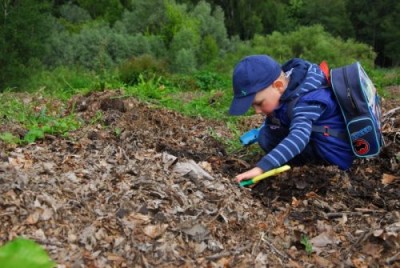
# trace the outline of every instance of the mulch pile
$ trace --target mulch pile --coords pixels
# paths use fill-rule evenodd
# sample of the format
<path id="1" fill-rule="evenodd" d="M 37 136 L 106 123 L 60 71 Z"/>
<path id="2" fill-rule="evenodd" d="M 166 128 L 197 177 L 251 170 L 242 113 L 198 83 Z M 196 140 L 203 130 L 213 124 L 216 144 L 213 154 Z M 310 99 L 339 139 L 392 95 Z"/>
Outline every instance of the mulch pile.
<path id="1" fill-rule="evenodd" d="M 219 138 L 232 138 L 224 123 L 202 119 L 185 117 L 177 113 L 139 102 L 132 98 L 124 99 L 119 91 L 104 91 L 76 97 L 70 103 L 82 120 L 93 123 L 69 134 L 68 138 L 49 136 L 33 144 L 15 147 L 0 142 L 0 245 L 20 235 L 35 240 L 47 249 L 51 258 L 61 267 L 310 267 L 398 267 L 400 263 L 400 111 L 393 102 L 386 106 L 384 124 L 386 146 L 378 158 L 357 161 L 351 170 L 344 172 L 332 167 L 300 167 L 259 183 L 254 188 L 240 188 L 233 179 L 234 175 L 251 167 L 258 159 L 249 147 L 230 155 L 226 152 Z"/>

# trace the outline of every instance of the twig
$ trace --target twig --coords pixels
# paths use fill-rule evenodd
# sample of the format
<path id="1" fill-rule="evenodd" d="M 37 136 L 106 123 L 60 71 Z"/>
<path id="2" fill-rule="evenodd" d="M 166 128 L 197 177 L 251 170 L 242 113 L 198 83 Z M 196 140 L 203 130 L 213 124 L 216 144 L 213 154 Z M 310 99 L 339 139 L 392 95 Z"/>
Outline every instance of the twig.
<path id="1" fill-rule="evenodd" d="M 371 210 L 365 209 L 355 209 L 359 211 L 349 211 L 337 212 L 325 213 L 325 217 L 329 219 L 330 218 L 334 218 L 343 217 L 344 215 L 349 216 L 361 216 L 365 214 L 381 213 L 385 213 L 385 211 Z"/>
<path id="2" fill-rule="evenodd" d="M 383 113 L 382 118 L 384 118 L 384 119 L 388 116 L 390 116 L 396 112 L 398 110 L 400 110 L 400 107 L 395 107 L 397 108 L 394 108 L 390 110 L 384 114 Z"/>
<path id="3" fill-rule="evenodd" d="M 344 215 L 349 216 L 361 216 L 365 213 L 359 212 L 334 212 L 332 213 L 327 213 L 325 214 L 326 218 L 331 219 L 329 218 L 334 218 L 343 217 Z"/>
<path id="4" fill-rule="evenodd" d="M 223 257 L 227 257 L 231 255 L 231 252 L 225 251 L 220 253 L 219 253 L 209 256 L 206 257 L 207 260 L 217 260 Z"/>
<path id="5" fill-rule="evenodd" d="M 219 259 L 223 257 L 227 257 L 233 255 L 237 255 L 246 250 L 250 248 L 251 247 L 250 244 L 245 246 L 244 246 L 235 250 L 229 251 L 224 251 L 220 253 L 219 253 L 209 256 L 206 257 L 207 260 L 215 260 Z"/>
<path id="6" fill-rule="evenodd" d="M 390 265 L 394 262 L 400 260 L 400 252 L 397 253 L 393 256 L 389 258 L 386 259 L 386 264 Z"/>
<path id="7" fill-rule="evenodd" d="M 271 249 L 273 251 L 281 257 L 285 259 L 285 260 L 290 259 L 290 256 L 288 255 L 283 253 L 276 248 L 268 239 L 264 237 L 264 232 L 262 232 L 261 235 L 261 240 L 265 242 Z"/>

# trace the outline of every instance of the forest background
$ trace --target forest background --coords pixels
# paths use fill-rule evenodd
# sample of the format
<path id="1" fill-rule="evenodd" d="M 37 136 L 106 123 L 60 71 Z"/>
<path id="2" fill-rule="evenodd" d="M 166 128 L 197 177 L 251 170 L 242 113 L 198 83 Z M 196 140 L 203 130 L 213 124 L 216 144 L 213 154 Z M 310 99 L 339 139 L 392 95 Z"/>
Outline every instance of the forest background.
<path id="1" fill-rule="evenodd" d="M 104 87 L 113 79 L 128 85 L 137 84 L 140 74 L 146 78 L 154 74 L 165 77 L 175 74 L 195 74 L 208 72 L 209 81 L 212 74 L 229 75 L 235 63 L 243 57 L 250 54 L 265 53 L 270 54 L 282 63 L 293 57 L 302 57 L 308 60 L 318 62 L 325 59 L 334 67 L 358 60 L 367 67 L 397 67 L 400 63 L 400 48 L 397 44 L 400 39 L 400 21 L 396 18 L 400 11 L 400 2 L 393 0 L 374 1 L 356 0 L 254 0 L 250 1 L 238 0 L 179 1 L 167 0 L 43 0 L 2 0 L 0 16 L 0 90 L 37 90 L 42 87 L 49 91 L 91 86 Z"/>

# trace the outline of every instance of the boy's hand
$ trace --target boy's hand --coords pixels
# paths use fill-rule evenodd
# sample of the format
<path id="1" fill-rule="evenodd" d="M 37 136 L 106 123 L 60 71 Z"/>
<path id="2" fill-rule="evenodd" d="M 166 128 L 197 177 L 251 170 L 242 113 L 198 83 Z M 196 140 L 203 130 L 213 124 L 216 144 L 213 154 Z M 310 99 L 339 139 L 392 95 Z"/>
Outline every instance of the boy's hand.
<path id="1" fill-rule="evenodd" d="M 262 174 L 263 172 L 262 168 L 256 167 L 252 169 L 238 175 L 234 178 L 238 181 L 237 182 L 243 181 L 241 180 L 246 180 L 251 179 L 257 176 Z"/>

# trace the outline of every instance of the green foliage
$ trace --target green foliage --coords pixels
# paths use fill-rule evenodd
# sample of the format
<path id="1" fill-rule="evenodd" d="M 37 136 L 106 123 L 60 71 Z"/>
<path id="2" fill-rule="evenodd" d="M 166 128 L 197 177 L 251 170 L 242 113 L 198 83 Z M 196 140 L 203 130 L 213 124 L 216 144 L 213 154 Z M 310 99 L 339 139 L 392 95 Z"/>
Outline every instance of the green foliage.
<path id="1" fill-rule="evenodd" d="M 193 17 L 197 21 L 199 26 L 200 34 L 204 42 L 211 42 L 204 39 L 208 37 L 208 38 L 215 41 L 215 45 L 220 49 L 224 49 L 228 46 L 229 41 L 226 28 L 224 22 L 225 18 L 223 10 L 218 6 L 213 9 L 210 4 L 200 0 L 194 8 L 190 13 L 190 17 Z"/>
<path id="2" fill-rule="evenodd" d="M 306 253 L 310 255 L 313 251 L 313 248 L 311 243 L 308 237 L 309 236 L 303 235 L 302 236 L 300 242 L 303 246 L 304 245 Z"/>
<path id="3" fill-rule="evenodd" d="M 146 34 L 157 35 L 161 34 L 163 28 L 167 23 L 164 0 L 154 0 L 150 1 L 146 0 L 136 0 L 131 2 L 132 7 L 128 10 L 124 11 L 120 20 L 115 23 L 115 28 L 121 31 L 125 32 L 130 35 L 134 35 L 139 33 Z"/>
<path id="4" fill-rule="evenodd" d="M 59 10 L 60 16 L 72 24 L 77 24 L 86 22 L 91 20 L 92 19 L 88 11 L 85 9 L 70 2 L 68 2 L 60 7 Z"/>
<path id="5" fill-rule="evenodd" d="M 126 95 L 136 97 L 144 101 L 159 105 L 171 109 L 176 110 L 186 115 L 193 116 L 200 116 L 208 118 L 216 118 L 227 121 L 235 121 L 236 118 L 227 116 L 226 110 L 231 100 L 232 96 L 231 90 L 225 93 L 225 88 L 218 88 L 231 81 L 227 80 L 224 81 L 222 77 L 215 74 L 208 73 L 199 74 L 198 79 L 191 76 L 178 75 L 180 77 L 172 76 L 166 78 L 161 77 L 145 80 L 140 76 L 139 84 L 126 88 Z M 181 86 L 184 85 L 190 85 L 183 89 L 176 87 L 179 82 Z M 203 81 L 204 91 L 199 88 L 200 81 Z"/>
<path id="6" fill-rule="evenodd" d="M 206 66 L 217 59 L 219 52 L 219 48 L 216 41 L 211 35 L 206 35 L 200 45 L 200 47 L 198 53 L 198 61 L 200 65 Z"/>
<path id="7" fill-rule="evenodd" d="M 391 6 L 389 15 L 385 16 L 383 20 L 382 27 L 383 32 L 382 35 L 382 39 L 384 40 L 383 44 L 384 44 L 383 54 L 385 58 L 389 58 L 394 66 L 400 66 L 400 47 L 398 43 L 400 38 L 400 20 L 398 19 L 398 15 L 400 12 L 400 2 L 397 2 Z"/>
<path id="8" fill-rule="evenodd" d="M 167 53 L 161 36 L 153 35 L 146 36 L 140 33 L 133 35 L 129 34 L 122 29 L 116 30 L 104 24 L 95 24 L 84 26 L 78 33 L 70 33 L 66 31 L 61 31 L 53 35 L 48 45 L 48 56 L 45 62 L 49 67 L 64 65 L 72 67 L 79 66 L 91 70 L 102 72 L 111 69 L 125 61 L 133 56 L 139 56 L 143 54 L 149 54 L 158 57 L 162 57 Z"/>
<path id="9" fill-rule="evenodd" d="M 140 81 L 140 77 L 145 80 L 151 79 L 153 77 L 157 75 L 163 75 L 166 71 L 166 66 L 165 62 L 155 59 L 152 55 L 144 54 L 138 57 L 134 57 L 120 65 L 119 70 L 119 77 L 125 84 L 130 85 L 136 84 Z"/>
<path id="10" fill-rule="evenodd" d="M 24 78 L 37 69 L 40 64 L 40 60 L 43 56 L 44 47 L 47 39 L 51 33 L 51 22 L 49 10 L 50 7 L 47 1 L 31 0 L 23 1 L 2 1 L 0 8 L 0 19 L 1 23 L 0 32 L 0 92 L 7 87 L 14 87 L 18 88 L 24 82 Z"/>
<path id="11" fill-rule="evenodd" d="M 182 48 L 175 52 L 175 56 L 173 62 L 171 66 L 172 71 L 179 73 L 188 74 L 195 72 L 197 69 L 197 63 L 195 54 L 197 54 L 192 50 L 194 49 L 188 49 Z"/>
<path id="12" fill-rule="evenodd" d="M 0 133 L 0 140 L 1 140 L 6 143 L 11 144 L 16 144 L 20 142 L 20 138 L 16 136 L 9 132 L 3 132 L 5 133 Z"/>
<path id="13" fill-rule="evenodd" d="M 291 14 L 292 19 L 299 25 L 306 26 L 318 24 L 323 25 L 327 32 L 328 32 L 334 36 L 339 36 L 346 39 L 349 38 L 354 38 L 354 30 L 349 17 L 347 14 L 346 6 L 347 0 L 316 0 L 312 1 L 290 1 L 289 9 L 292 11 Z"/>
<path id="14" fill-rule="evenodd" d="M 196 81 L 196 85 L 202 90 L 208 90 L 206 91 L 218 89 L 227 88 L 230 86 L 230 81 L 227 79 L 216 73 L 212 72 L 202 71 L 204 72 L 199 72 L 193 75 Z"/>
<path id="15" fill-rule="evenodd" d="M 322 26 L 318 25 L 308 27 L 301 27 L 297 30 L 284 35 L 277 32 L 267 36 L 257 36 L 251 44 L 255 53 L 266 54 L 272 55 L 273 57 L 282 62 L 295 57 L 303 58 L 313 62 L 318 63 L 326 59 L 331 67 L 340 66 L 359 60 L 363 65 L 370 66 L 374 65 L 375 54 L 371 47 L 364 44 L 358 43 L 352 40 L 343 41 L 342 39 L 334 37 L 325 31 Z"/>
<path id="16" fill-rule="evenodd" d="M 356 37 L 358 41 L 371 45 L 378 53 L 377 62 L 381 65 L 386 66 L 391 64 L 391 60 L 395 64 L 400 64 L 400 50 L 398 45 L 398 41 L 400 36 L 398 14 L 400 10 L 400 5 L 398 1 L 389 0 L 375 1 L 368 2 L 368 4 L 363 0 L 353 0 L 347 2 L 347 9 L 349 16 L 356 31 Z M 388 57 L 394 57 L 392 59 Z"/>
<path id="17" fill-rule="evenodd" d="M 119 19 L 124 9 L 123 5 L 121 4 L 120 0 L 101 0 L 103 1 L 95 0 L 76 0 L 79 6 L 83 8 L 89 12 L 92 18 L 99 19 L 99 18 L 111 23 L 112 24 Z"/>
<path id="18" fill-rule="evenodd" d="M 32 143 L 38 139 L 44 138 L 45 134 L 61 134 L 65 135 L 67 132 L 75 130 L 79 128 L 81 124 L 75 117 L 74 115 L 63 117 L 58 117 L 50 116 L 46 115 L 45 111 L 42 110 L 39 116 L 33 117 L 30 122 L 27 126 L 29 130 L 25 135 L 22 142 Z"/>
<path id="19" fill-rule="evenodd" d="M 375 85 L 380 96 L 384 97 L 399 98 L 399 96 L 392 96 L 387 92 L 385 90 L 386 87 L 395 86 L 399 86 L 400 84 L 400 72 L 399 68 L 386 69 L 380 68 L 365 68 L 365 70 Z"/>
<path id="20" fill-rule="evenodd" d="M 41 91 L 46 94 L 62 100 L 67 100 L 75 94 L 81 93 L 84 94 L 90 91 L 99 89 L 110 88 L 116 88 L 122 86 L 122 84 L 114 72 L 108 72 L 100 74 L 77 67 L 76 68 L 60 67 L 62 66 L 54 68 L 53 70 L 44 70 L 39 73 L 32 75 L 23 89 L 30 92 Z"/>
<path id="21" fill-rule="evenodd" d="M 33 241 L 26 239 L 22 238 L 18 238 L 10 242 L 9 242 L 0 248 L 0 259 L 1 267 L 8 268 L 50 268 L 56 266 L 54 262 L 50 260 L 49 256 L 43 248 L 39 245 Z"/>
<path id="22" fill-rule="evenodd" d="M 1 122 L 7 124 L 17 124 L 22 126 L 29 131 L 27 132 L 21 140 L 13 134 L 5 132 L 0 134 L 1 135 L 0 139 L 6 142 L 13 143 L 30 143 L 40 139 L 44 138 L 45 134 L 57 135 L 59 134 L 64 135 L 70 131 L 76 130 L 81 126 L 81 122 L 72 114 L 65 116 L 57 115 L 63 107 L 55 106 L 50 102 L 47 104 L 42 104 L 40 96 L 36 96 L 37 100 L 33 98 L 29 101 L 19 97 L 18 95 L 9 93 L 4 93 L 1 95 L 2 101 L 0 105 L 0 114 Z"/>

